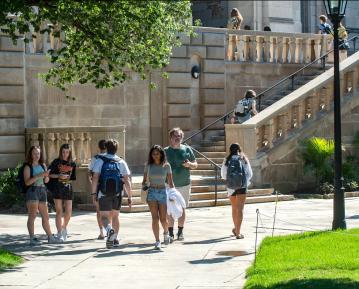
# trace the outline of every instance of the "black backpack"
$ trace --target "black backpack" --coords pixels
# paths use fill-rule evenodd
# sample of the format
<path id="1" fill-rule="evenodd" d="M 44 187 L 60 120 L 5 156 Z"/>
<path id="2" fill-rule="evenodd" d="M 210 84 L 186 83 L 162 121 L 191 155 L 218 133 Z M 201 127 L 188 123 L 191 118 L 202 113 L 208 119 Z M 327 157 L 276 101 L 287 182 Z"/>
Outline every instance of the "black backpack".
<path id="1" fill-rule="evenodd" d="M 228 164 L 226 182 L 227 187 L 234 190 L 238 189 L 243 188 L 246 186 L 246 176 L 244 166 L 244 160 L 238 155 L 233 155 L 229 161 Z"/>
<path id="2" fill-rule="evenodd" d="M 119 161 L 114 159 L 110 159 L 104 156 L 99 156 L 99 158 L 103 160 L 99 182 L 99 190 L 106 196 L 114 196 L 122 193 L 123 187 L 123 182 L 121 172 L 120 173 Z"/>
<path id="3" fill-rule="evenodd" d="M 24 170 L 26 166 L 29 166 L 30 170 L 30 178 L 34 177 L 33 176 L 33 167 L 27 163 L 23 163 L 18 172 L 17 178 L 15 180 L 15 184 L 19 193 L 25 194 L 28 189 L 31 186 L 26 186 L 24 178 Z M 45 168 L 43 164 L 41 164 L 41 166 L 45 172 Z"/>

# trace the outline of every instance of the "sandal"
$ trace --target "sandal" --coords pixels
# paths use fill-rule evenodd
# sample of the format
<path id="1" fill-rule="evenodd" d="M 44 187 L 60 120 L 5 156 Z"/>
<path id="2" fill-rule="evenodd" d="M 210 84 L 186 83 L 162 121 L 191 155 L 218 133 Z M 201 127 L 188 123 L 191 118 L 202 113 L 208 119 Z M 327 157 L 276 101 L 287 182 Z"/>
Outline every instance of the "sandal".
<path id="1" fill-rule="evenodd" d="M 244 235 L 242 234 L 238 234 L 240 235 L 236 235 L 236 239 L 244 239 Z"/>
<path id="2" fill-rule="evenodd" d="M 97 239 L 98 240 L 104 240 L 105 237 L 104 236 L 100 234 Z"/>

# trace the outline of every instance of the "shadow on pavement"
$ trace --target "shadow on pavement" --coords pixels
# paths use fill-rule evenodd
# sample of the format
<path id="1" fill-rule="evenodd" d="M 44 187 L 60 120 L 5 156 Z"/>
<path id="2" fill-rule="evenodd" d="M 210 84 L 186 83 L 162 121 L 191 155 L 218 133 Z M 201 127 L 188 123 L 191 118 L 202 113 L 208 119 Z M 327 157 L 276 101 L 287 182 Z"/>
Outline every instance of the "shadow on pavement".
<path id="1" fill-rule="evenodd" d="M 163 253 L 163 251 L 155 250 L 154 248 L 142 250 L 128 251 L 121 251 L 121 247 L 108 250 L 110 249 L 103 249 L 99 250 L 97 255 L 94 256 L 94 258 L 104 258 L 118 256 L 135 255 L 139 255 L 154 254 Z"/>
<path id="2" fill-rule="evenodd" d="M 267 286 L 261 285 L 253 285 L 249 287 L 252 289 L 279 289 L 277 288 L 284 289 L 304 289 L 302 288 L 311 289 L 354 289 L 359 288 L 359 282 L 347 278 L 345 279 L 313 279 L 307 278 L 309 279 L 296 279 L 286 282 L 277 283 L 270 286 L 266 285 Z"/>
<path id="3" fill-rule="evenodd" d="M 195 260 L 189 261 L 189 263 L 194 265 L 205 264 L 212 264 L 221 263 L 229 260 L 233 258 L 234 257 L 219 257 L 221 258 L 217 258 L 205 259 Z"/>
<path id="4" fill-rule="evenodd" d="M 359 219 L 359 215 L 354 215 L 346 217 L 346 219 Z"/>
<path id="5" fill-rule="evenodd" d="M 229 236 L 228 237 L 224 237 L 212 239 L 203 240 L 199 241 L 185 242 L 182 243 L 185 245 L 198 245 L 209 244 L 218 243 L 228 239 L 233 239 L 233 237 Z"/>

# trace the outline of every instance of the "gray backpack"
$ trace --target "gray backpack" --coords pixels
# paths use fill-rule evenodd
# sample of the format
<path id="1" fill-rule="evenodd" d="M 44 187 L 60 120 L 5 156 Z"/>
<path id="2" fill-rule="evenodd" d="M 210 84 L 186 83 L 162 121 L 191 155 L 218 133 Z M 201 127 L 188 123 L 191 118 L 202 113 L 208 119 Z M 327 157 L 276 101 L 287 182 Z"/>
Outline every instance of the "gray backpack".
<path id="1" fill-rule="evenodd" d="M 243 117 L 247 116 L 250 112 L 252 108 L 252 100 L 250 99 L 245 98 L 241 100 L 237 103 L 235 110 L 235 115 L 239 117 Z"/>
<path id="2" fill-rule="evenodd" d="M 244 160 L 238 155 L 233 155 L 229 161 L 227 167 L 227 172 L 226 183 L 227 187 L 234 190 L 246 187 L 246 176 L 244 166 Z"/>

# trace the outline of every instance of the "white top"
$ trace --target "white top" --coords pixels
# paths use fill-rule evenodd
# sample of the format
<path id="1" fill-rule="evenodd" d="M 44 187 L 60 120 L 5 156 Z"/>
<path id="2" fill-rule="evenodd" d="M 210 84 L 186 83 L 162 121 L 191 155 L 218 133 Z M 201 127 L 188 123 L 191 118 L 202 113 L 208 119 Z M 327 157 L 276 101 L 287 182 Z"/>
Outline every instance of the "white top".
<path id="1" fill-rule="evenodd" d="M 90 164 L 89 162 L 88 169 L 89 171 L 93 171 L 93 169 L 95 162 L 98 158 L 98 157 L 96 158 L 95 156 L 93 157 L 92 158 Z M 96 155 L 97 156 L 103 156 L 107 154 L 105 153 L 100 153 Z"/>
<path id="2" fill-rule="evenodd" d="M 248 161 L 248 162 L 244 164 L 244 168 L 246 176 L 246 187 L 248 188 L 251 183 L 250 182 L 251 178 L 253 177 L 253 173 L 249 160 Z M 226 159 L 227 158 L 225 158 L 222 164 L 221 171 L 221 175 L 222 179 L 226 180 L 228 166 L 225 165 Z M 228 196 L 231 196 L 234 192 L 235 190 L 228 188 L 227 189 Z"/>
<path id="3" fill-rule="evenodd" d="M 103 156 L 110 159 L 115 159 L 118 161 L 121 175 L 124 176 L 130 176 L 131 173 L 126 162 L 123 159 L 116 155 L 108 154 L 107 153 L 103 155 Z M 99 159 L 96 159 L 92 168 L 92 172 L 94 173 L 101 174 L 101 171 L 103 163 L 104 163 L 102 159 L 101 158 L 97 158 Z M 100 190 L 98 196 L 100 199 L 103 195 L 104 196 Z"/>

